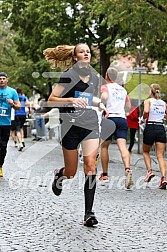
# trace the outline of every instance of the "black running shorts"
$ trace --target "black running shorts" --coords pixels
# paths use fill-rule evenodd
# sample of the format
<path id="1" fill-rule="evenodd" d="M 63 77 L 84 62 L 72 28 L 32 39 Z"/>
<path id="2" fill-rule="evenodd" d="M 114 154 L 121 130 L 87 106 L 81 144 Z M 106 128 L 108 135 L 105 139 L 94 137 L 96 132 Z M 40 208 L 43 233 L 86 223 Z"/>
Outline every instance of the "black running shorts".
<path id="1" fill-rule="evenodd" d="M 67 149 L 69 150 L 73 150 L 77 149 L 79 145 L 83 140 L 94 139 L 98 139 L 99 137 L 99 132 L 98 125 L 96 126 L 98 127 L 92 130 L 80 127 L 73 125 L 72 126 L 66 134 L 66 135 L 62 137 L 62 146 Z"/>
<path id="2" fill-rule="evenodd" d="M 143 135 L 143 143 L 151 146 L 156 142 L 166 143 L 167 141 L 165 129 L 163 125 L 149 124 L 147 124 L 144 130 Z"/>

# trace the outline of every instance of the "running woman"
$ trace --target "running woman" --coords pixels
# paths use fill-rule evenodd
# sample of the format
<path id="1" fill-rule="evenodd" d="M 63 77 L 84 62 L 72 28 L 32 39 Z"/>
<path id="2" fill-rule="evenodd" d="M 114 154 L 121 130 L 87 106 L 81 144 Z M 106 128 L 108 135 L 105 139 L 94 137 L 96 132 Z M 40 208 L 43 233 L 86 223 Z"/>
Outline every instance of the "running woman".
<path id="1" fill-rule="evenodd" d="M 150 150 L 154 143 L 155 143 L 156 152 L 156 156 L 158 161 L 161 174 L 161 179 L 159 187 L 161 189 L 166 189 L 167 182 L 166 177 L 166 163 L 164 157 L 166 141 L 166 134 L 165 129 L 163 125 L 163 122 L 164 118 L 167 118 L 167 106 L 165 102 L 160 98 L 160 86 L 157 84 L 152 84 L 150 87 L 150 96 L 152 97 L 144 101 L 144 104 L 143 119 L 146 120 L 146 126 L 143 133 L 143 154 L 145 163 L 147 170 L 144 181 L 146 182 L 150 182 L 150 181 L 155 175 L 152 170 L 150 154 Z"/>
<path id="2" fill-rule="evenodd" d="M 74 177 L 77 171 L 78 163 L 78 148 L 81 143 L 83 156 L 85 179 L 84 189 L 85 205 L 84 226 L 93 226 L 99 223 L 98 221 L 93 211 L 92 211 L 96 186 L 96 169 L 95 165 L 99 142 L 99 132 L 98 119 L 96 111 L 92 109 L 92 106 L 96 106 L 107 112 L 103 103 L 101 103 L 100 99 L 93 96 L 98 87 L 99 79 L 91 70 L 90 64 L 91 54 L 89 46 L 84 43 L 82 43 L 75 46 L 58 46 L 55 48 L 49 48 L 44 51 L 44 54 L 47 60 L 51 63 L 53 67 L 56 67 L 59 62 L 65 62 L 67 60 L 72 62 L 72 67 L 70 68 L 62 74 L 58 83 L 53 90 L 48 100 L 48 101 L 62 104 L 66 102 L 66 107 L 60 108 L 61 130 L 62 146 L 64 158 L 64 167 L 59 170 L 55 168 L 54 175 L 54 180 L 52 185 L 52 189 L 55 195 L 60 195 L 62 191 L 62 183 L 65 178 L 69 179 Z"/>

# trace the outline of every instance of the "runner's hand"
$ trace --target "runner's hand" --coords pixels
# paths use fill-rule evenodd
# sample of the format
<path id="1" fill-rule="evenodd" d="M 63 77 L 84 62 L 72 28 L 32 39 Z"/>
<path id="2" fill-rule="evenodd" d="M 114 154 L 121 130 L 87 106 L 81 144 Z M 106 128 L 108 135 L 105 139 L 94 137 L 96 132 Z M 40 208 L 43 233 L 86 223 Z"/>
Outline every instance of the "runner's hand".
<path id="1" fill-rule="evenodd" d="M 72 98 L 71 101 L 73 104 L 74 105 L 76 105 L 78 107 L 85 108 L 88 104 L 86 100 L 82 98 Z"/>
<path id="2" fill-rule="evenodd" d="M 7 101 L 10 106 L 13 106 L 14 104 L 13 100 L 12 99 L 8 99 Z"/>

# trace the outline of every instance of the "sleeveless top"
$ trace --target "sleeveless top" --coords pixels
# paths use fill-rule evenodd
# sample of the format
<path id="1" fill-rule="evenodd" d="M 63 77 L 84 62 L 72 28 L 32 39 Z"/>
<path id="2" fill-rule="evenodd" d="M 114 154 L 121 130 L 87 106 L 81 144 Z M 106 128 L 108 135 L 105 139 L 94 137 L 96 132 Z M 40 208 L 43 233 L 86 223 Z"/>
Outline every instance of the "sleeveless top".
<path id="1" fill-rule="evenodd" d="M 15 115 L 22 115 L 26 116 L 27 113 L 26 112 L 25 102 L 28 100 L 27 96 L 26 96 L 19 94 L 19 100 L 21 104 L 21 106 L 20 110 L 15 110 Z"/>
<path id="2" fill-rule="evenodd" d="M 149 100 L 151 104 L 150 103 L 150 108 L 148 120 L 150 122 L 163 122 L 164 117 L 166 109 L 166 104 L 163 100 L 159 99 L 151 98 Z"/>
<path id="3" fill-rule="evenodd" d="M 108 92 L 108 98 L 107 102 L 106 107 L 109 113 L 109 117 L 117 117 L 126 118 L 125 113 L 125 106 L 127 95 L 127 91 L 123 87 L 116 83 L 109 83 L 101 86 L 101 93 L 106 92 Z"/>
<path id="4" fill-rule="evenodd" d="M 98 125 L 98 120 L 96 111 L 92 109 L 92 103 L 93 95 L 98 86 L 99 82 L 99 78 L 93 73 L 90 72 L 90 77 L 88 82 L 84 83 L 80 78 L 78 73 L 76 72 L 74 67 L 69 69 L 62 74 L 58 83 L 65 88 L 61 96 L 64 98 L 71 97 L 78 98 L 82 98 L 87 100 L 88 104 L 87 108 L 84 109 L 80 108 L 74 106 L 70 107 L 59 108 L 61 121 L 64 121 L 64 124 L 74 123 L 78 126 L 83 128 L 87 127 L 91 129 L 95 127 L 95 125 Z"/>

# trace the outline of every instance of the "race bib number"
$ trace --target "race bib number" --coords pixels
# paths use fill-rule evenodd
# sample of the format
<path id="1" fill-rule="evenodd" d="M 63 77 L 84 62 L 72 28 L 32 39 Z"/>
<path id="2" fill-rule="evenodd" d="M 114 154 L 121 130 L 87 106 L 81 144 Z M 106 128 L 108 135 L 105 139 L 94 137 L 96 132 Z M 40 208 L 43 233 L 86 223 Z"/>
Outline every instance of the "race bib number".
<path id="1" fill-rule="evenodd" d="M 87 107 L 91 107 L 92 106 L 92 102 L 93 94 L 91 93 L 76 91 L 75 92 L 75 98 L 80 98 L 84 99 L 87 103 Z"/>
<path id="2" fill-rule="evenodd" d="M 0 116 L 8 116 L 8 108 L 2 107 L 0 107 Z"/>

